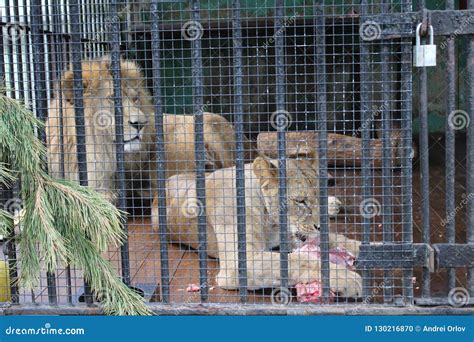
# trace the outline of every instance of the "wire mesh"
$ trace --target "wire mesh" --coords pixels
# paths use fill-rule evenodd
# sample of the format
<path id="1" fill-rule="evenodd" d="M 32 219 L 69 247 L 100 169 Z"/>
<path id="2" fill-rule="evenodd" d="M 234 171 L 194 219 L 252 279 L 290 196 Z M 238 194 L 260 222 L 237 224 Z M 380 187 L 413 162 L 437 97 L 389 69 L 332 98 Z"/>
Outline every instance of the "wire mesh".
<path id="1" fill-rule="evenodd" d="M 412 141 L 412 38 L 384 38 L 385 25 L 372 19 L 412 11 L 410 0 L 362 1 L 257 1 L 233 0 L 185 1 L 21 0 L 0 2 L 3 35 L 1 74 L 6 95 L 24 102 L 47 125 L 43 137 L 48 149 L 48 170 L 52 176 L 74 180 L 94 188 L 128 214 L 123 224 L 128 237 L 121 248 L 111 248 L 106 256 L 126 284 L 141 291 L 147 301 L 178 304 L 211 303 L 365 305 L 376 303 L 413 303 L 413 267 L 370 268 L 357 266 L 359 250 L 377 244 L 387 245 L 376 259 L 397 264 L 394 244 L 413 252 Z M 32 291 L 19 290 L 19 302 L 71 304 L 95 299 L 73 260 L 52 274 L 41 271 L 40 284 Z M 22 257 L 12 249 L 1 255 L 0 261 Z M 410 32 L 412 23 L 407 19 L 398 29 Z M 16 196 L 4 195 L 6 204 Z"/>

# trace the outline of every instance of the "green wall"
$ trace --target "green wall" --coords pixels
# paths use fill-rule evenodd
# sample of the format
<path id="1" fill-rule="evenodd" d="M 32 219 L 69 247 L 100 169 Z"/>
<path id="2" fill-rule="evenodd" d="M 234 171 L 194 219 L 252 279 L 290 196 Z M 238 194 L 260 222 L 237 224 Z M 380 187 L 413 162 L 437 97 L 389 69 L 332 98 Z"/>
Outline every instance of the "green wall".
<path id="1" fill-rule="evenodd" d="M 176 113 L 189 112 L 192 105 L 192 91 L 190 43 L 179 39 L 179 31 L 177 35 L 171 36 L 169 40 L 163 42 L 163 89 L 166 101 L 165 106 L 166 111 Z M 428 68 L 428 93 L 429 127 L 431 132 L 443 132 L 445 125 L 447 96 L 446 69 L 446 57 L 447 51 L 446 44 L 448 37 L 437 37 L 435 41 L 438 47 L 438 67 Z M 466 100 L 469 86 L 465 71 L 466 67 L 466 37 L 459 36 L 455 38 L 458 75 L 457 81 L 458 91 L 456 101 L 456 109 L 468 109 Z M 229 23 L 232 18 L 230 10 L 233 2 L 218 0 L 201 1 L 201 14 L 203 22 L 217 20 Z M 231 53 L 232 41 L 214 32 L 215 39 L 203 39 L 203 55 L 206 59 L 212 58 L 229 61 L 228 54 Z M 241 0 L 243 18 L 266 18 L 274 15 L 275 0 Z M 162 3 L 162 21 L 166 24 L 182 23 L 190 19 L 190 2 L 174 3 Z M 314 0 L 286 0 L 285 4 L 287 8 L 286 15 L 290 17 L 295 16 L 301 17 L 312 16 Z M 336 15 L 346 13 L 352 9 L 354 1 L 334 0 L 324 0 L 329 5 L 327 15 Z M 417 75 L 420 69 L 414 68 L 413 101 L 414 132 L 418 132 L 419 126 L 418 113 L 419 103 Z M 150 47 L 148 37 L 137 43 L 135 58 L 145 60 L 149 57 Z M 133 9 L 135 22 L 146 22 L 149 18 L 149 11 L 144 1 L 139 7 Z M 225 97 L 216 95 L 205 109 L 211 111 L 222 112 L 224 104 L 215 100 L 218 98 L 225 102 Z M 426 0 L 427 8 L 433 10 L 445 9 L 445 1 L 435 0 Z M 212 68 L 232 67 L 228 65 L 223 66 L 218 63 L 212 63 L 204 66 L 204 77 L 212 75 Z M 254 42 L 246 41 L 247 44 L 254 44 L 258 46 L 264 43 L 266 39 L 254 39 Z M 371 12 L 378 12 L 377 5 L 380 1 L 375 0 Z M 150 65 L 144 65 L 145 70 L 151 80 Z M 417 1 L 413 2 L 413 8 L 417 9 Z"/>

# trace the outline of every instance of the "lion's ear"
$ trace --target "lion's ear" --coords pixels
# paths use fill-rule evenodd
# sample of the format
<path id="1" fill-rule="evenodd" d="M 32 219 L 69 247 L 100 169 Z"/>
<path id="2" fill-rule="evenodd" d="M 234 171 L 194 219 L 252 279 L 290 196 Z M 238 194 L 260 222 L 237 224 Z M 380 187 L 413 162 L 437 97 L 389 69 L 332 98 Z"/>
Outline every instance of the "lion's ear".
<path id="1" fill-rule="evenodd" d="M 265 187 L 269 185 L 278 186 L 278 169 L 267 159 L 263 157 L 257 157 L 253 163 L 253 170 L 254 174 L 258 177 L 261 185 Z"/>
<path id="2" fill-rule="evenodd" d="M 61 83 L 61 89 L 65 100 L 71 103 L 74 103 L 74 75 L 72 70 L 68 70 L 64 75 L 62 80 Z M 89 87 L 89 79 L 85 77 L 83 77 L 83 83 L 84 95 L 87 94 Z"/>

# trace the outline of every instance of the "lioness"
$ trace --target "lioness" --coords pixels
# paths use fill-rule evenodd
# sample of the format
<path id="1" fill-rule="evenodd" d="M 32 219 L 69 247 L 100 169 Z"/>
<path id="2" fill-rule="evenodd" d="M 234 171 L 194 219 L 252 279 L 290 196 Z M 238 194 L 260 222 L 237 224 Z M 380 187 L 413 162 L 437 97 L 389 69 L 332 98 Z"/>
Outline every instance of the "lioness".
<path id="1" fill-rule="evenodd" d="M 273 248 L 279 246 L 278 164 L 276 160 L 259 157 L 245 167 L 246 244 L 247 252 L 248 289 L 254 289 L 280 286 L 280 253 L 272 252 Z M 219 258 L 220 269 L 217 278 L 218 285 L 226 289 L 238 289 L 237 207 L 236 202 L 235 167 L 215 171 L 206 176 L 206 201 L 208 256 Z M 302 238 L 311 238 L 319 235 L 319 184 L 316 160 L 312 161 L 305 159 L 287 159 L 287 196 L 289 232 L 293 247 L 300 246 Z M 191 174 L 181 174 L 169 178 L 167 182 L 167 222 L 171 241 L 188 245 L 194 248 L 198 248 L 197 225 L 197 216 L 201 207 L 196 199 L 195 175 Z M 291 285 L 320 279 L 320 261 L 304 253 L 289 253 L 289 281 Z M 330 264 L 330 288 L 343 296 L 354 297 L 361 294 L 361 278 L 357 273 L 349 271 L 344 266 Z M 357 256 L 360 242 L 332 233 L 329 236 L 331 247 L 342 245 Z M 337 214 L 339 202 L 333 197 L 329 204 L 329 213 Z M 153 208 L 153 227 L 158 228 L 157 196 Z"/>
<path id="2" fill-rule="evenodd" d="M 82 77 L 84 92 L 84 110 L 86 153 L 88 180 L 91 187 L 105 194 L 112 201 L 115 193 L 116 158 L 115 125 L 111 61 L 109 55 L 99 58 L 82 62 Z M 151 97 L 144 85 L 144 79 L 138 66 L 131 61 L 121 60 L 121 71 L 125 166 L 128 180 L 143 185 L 144 189 L 148 189 L 151 181 L 153 189 L 156 178 L 154 161 L 155 157 L 155 141 L 154 108 Z M 76 144 L 76 129 L 73 88 L 74 77 L 72 71 L 68 69 L 63 76 L 61 84 L 62 94 L 56 94 L 49 105 L 49 112 L 46 126 L 49 168 L 51 174 L 57 177 L 61 177 L 61 147 L 64 153 L 64 171 L 66 179 L 79 180 Z M 194 134 L 194 116 L 164 114 L 165 164 L 167 177 L 181 172 L 192 171 L 195 167 Z M 210 113 L 204 113 L 204 140 L 206 152 L 206 168 L 215 169 L 234 165 L 235 138 L 233 126 L 223 117 Z M 62 116 L 62 137 L 60 126 Z M 146 197 L 146 190 L 140 194 Z"/>

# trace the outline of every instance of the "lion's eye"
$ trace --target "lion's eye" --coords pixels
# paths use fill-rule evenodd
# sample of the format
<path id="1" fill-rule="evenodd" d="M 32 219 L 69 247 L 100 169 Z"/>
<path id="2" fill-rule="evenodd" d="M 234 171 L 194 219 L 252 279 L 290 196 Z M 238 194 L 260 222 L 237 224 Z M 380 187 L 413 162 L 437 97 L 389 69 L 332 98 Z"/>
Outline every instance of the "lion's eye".
<path id="1" fill-rule="evenodd" d="M 106 99 L 109 101 L 114 102 L 114 96 L 113 95 L 109 95 L 109 97 L 108 95 Z"/>
<path id="2" fill-rule="evenodd" d="M 306 199 L 301 198 L 297 198 L 293 200 L 297 203 L 295 204 L 305 206 L 307 205 Z"/>
<path id="3" fill-rule="evenodd" d="M 132 100 L 134 103 L 138 103 L 140 99 L 139 96 L 134 96 L 132 99 Z"/>

